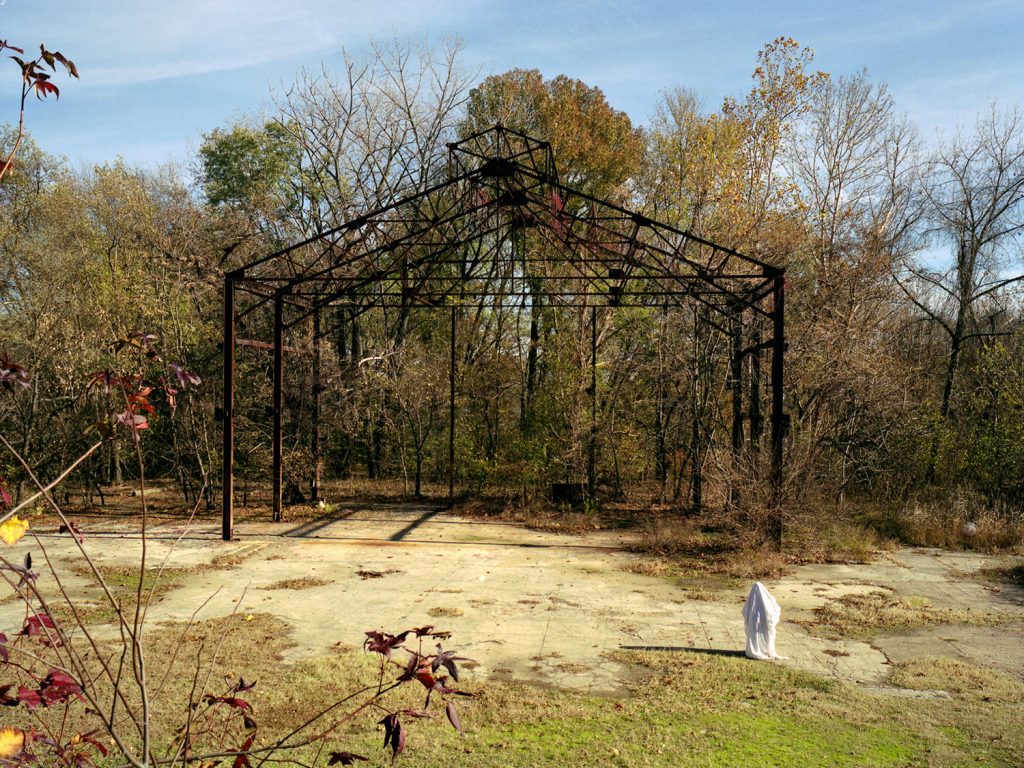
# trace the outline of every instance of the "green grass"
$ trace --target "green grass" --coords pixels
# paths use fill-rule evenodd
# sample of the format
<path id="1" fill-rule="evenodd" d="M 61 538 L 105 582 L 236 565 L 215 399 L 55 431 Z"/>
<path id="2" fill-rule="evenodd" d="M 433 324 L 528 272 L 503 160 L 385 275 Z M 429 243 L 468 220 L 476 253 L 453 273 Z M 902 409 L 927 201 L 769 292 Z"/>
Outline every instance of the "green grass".
<path id="1" fill-rule="evenodd" d="M 611 697 L 466 677 L 460 688 L 480 694 L 476 699 L 457 701 L 466 733 L 459 737 L 445 720 L 440 701 L 431 702 L 432 719 L 407 719 L 408 744 L 397 764 L 415 768 L 454 766 L 469 768 L 522 768 L 548 765 L 742 768 L 931 766 L 942 768 L 982 764 L 1017 768 L 1024 763 L 1024 730 L 1019 727 L 1019 703 L 1024 697 L 1024 684 L 1000 673 L 946 660 L 921 659 L 896 667 L 891 682 L 903 688 L 943 689 L 951 698 L 921 699 L 871 694 L 851 685 L 773 664 L 704 654 L 620 652 L 607 659 L 627 669 L 619 694 Z M 220 693 L 226 679 L 258 680 L 256 688 L 243 696 L 255 706 L 256 746 L 265 745 L 347 693 L 376 680 L 374 657 L 341 647 L 335 655 L 286 665 L 282 655 L 289 645 L 287 623 L 259 613 L 249 622 L 242 616 L 203 622 L 186 630 L 176 625 L 153 626 L 145 642 L 153 689 L 165 684 L 153 701 L 154 732 L 172 734 L 185 712 L 194 669 L 206 670 L 216 649 L 210 691 Z M 388 766 L 391 757 L 381 748 L 380 710 L 369 710 L 333 731 L 316 765 L 325 765 L 327 752 L 344 750 L 370 756 L 369 766 Z M 425 691 L 413 682 L 388 703 L 395 708 L 422 708 Z M 307 747 L 290 756 L 311 764 L 316 749 Z"/>
<path id="2" fill-rule="evenodd" d="M 99 566 L 98 569 L 111 594 L 121 607 L 122 612 L 130 621 L 134 613 L 140 575 L 138 567 Z M 75 607 L 80 621 L 86 625 L 96 625 L 116 623 L 117 619 L 116 611 L 99 588 L 91 571 L 79 563 L 74 570 L 89 580 L 93 599 L 87 602 L 76 602 Z M 142 593 L 144 603 L 148 598 L 157 603 L 164 594 L 176 587 L 187 571 L 179 568 L 153 568 L 146 569 L 142 577 Z M 74 623 L 74 615 L 69 605 L 62 599 L 54 597 L 50 601 L 51 612 L 56 620 L 63 623 L 66 629 L 70 629 Z"/>

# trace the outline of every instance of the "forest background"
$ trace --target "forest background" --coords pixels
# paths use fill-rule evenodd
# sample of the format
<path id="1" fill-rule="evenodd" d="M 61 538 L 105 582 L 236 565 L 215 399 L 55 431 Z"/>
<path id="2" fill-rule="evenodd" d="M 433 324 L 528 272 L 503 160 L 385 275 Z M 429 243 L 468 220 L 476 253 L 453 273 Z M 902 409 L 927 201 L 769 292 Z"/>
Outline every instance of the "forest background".
<path id="1" fill-rule="evenodd" d="M 457 46 L 393 42 L 345 63 L 339 73 L 303 73 L 276 95 L 274 109 L 207 133 L 188 175 L 169 167 L 152 172 L 112 161 L 81 172 L 26 138 L 0 185 L 0 353 L 32 372 L 29 381 L 8 381 L 16 396 L 0 399 L 0 427 L 41 477 L 53 477 L 89 446 L 109 418 L 102 383 L 118 342 L 154 334 L 167 358 L 184 364 L 174 419 L 166 402 L 146 420 L 151 437 L 141 443 L 148 472 L 216 509 L 220 469 L 218 421 L 223 274 L 257 257 L 320 232 L 430 183 L 444 173 L 448 142 L 498 122 L 551 142 L 563 182 L 787 269 L 787 514 L 813 526 L 846 515 L 904 536 L 924 509 L 945 533 L 982 518 L 1019 531 L 1024 495 L 1024 253 L 1024 119 L 1015 105 L 981 104 L 975 123 L 929 145 L 882 84 L 864 73 L 819 73 L 810 50 L 781 37 L 757 53 L 751 91 L 712 106 L 669 84 L 646 127 L 637 127 L 590 83 L 517 69 L 476 82 Z M 712 353 L 729 341 L 694 334 L 694 315 L 649 309 L 607 314 L 598 334 L 599 472 L 602 495 L 689 510 L 699 474 L 707 508 L 730 511 L 740 526 L 760 521 L 764 449 L 747 428 L 743 460 L 733 450 L 728 419 L 727 363 Z M 589 334 L 573 309 L 496 308 L 481 303 L 460 315 L 456 473 L 462 491 L 499 496 L 523 507 L 543 502 L 551 483 L 581 479 L 589 434 Z M 398 479 L 411 494 L 447 477 L 448 316 L 439 313 L 378 311 L 355 320 L 332 318 L 321 372 L 324 478 Z M 252 348 L 241 355 L 237 467 L 244 488 L 269 477 L 270 353 Z M 308 498 L 311 479 L 311 328 L 289 333 L 285 467 L 291 500 Z M 121 434 L 80 465 L 73 482 L 89 498 L 130 478 L 135 447 Z M 0 460 L 0 474 L 19 496 L 28 489 L 12 460 Z M 269 317 L 251 317 L 245 336 L 268 339 Z M 18 135 L 8 128 L 0 142 L 9 153 Z"/>

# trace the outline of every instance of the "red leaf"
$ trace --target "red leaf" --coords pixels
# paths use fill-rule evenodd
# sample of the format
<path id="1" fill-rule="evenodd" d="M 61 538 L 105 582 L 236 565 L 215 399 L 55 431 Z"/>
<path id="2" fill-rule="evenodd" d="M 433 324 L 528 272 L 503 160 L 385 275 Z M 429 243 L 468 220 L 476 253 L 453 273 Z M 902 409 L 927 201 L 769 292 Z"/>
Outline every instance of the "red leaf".
<path id="1" fill-rule="evenodd" d="M 70 521 L 66 524 L 62 523 L 59 527 L 58 532 L 59 534 L 66 533 L 70 533 L 80 542 L 84 542 L 84 537 L 81 532 L 79 526 L 75 523 Z"/>
<path id="2" fill-rule="evenodd" d="M 109 750 L 104 744 L 92 737 L 93 732 L 83 734 L 76 734 L 72 739 L 72 744 L 83 742 L 90 744 L 104 757 L 109 756 Z"/>
<path id="3" fill-rule="evenodd" d="M 62 643 L 55 631 L 48 636 L 44 629 L 56 630 L 55 624 L 52 618 L 43 612 L 29 617 L 26 621 L 22 629 L 20 634 L 32 637 L 39 636 L 44 645 L 56 647 L 60 647 Z"/>
<path id="4" fill-rule="evenodd" d="M 35 709 L 43 705 L 43 701 L 39 691 L 32 689 L 28 689 L 23 686 L 19 686 L 18 691 L 18 699 L 27 706 L 30 711 Z"/>
<path id="5" fill-rule="evenodd" d="M 392 739 L 392 751 L 393 749 L 392 764 L 400 753 L 401 754 L 405 747 L 407 736 L 407 732 L 404 726 L 401 722 L 398 722 L 397 727 Z"/>
<path id="6" fill-rule="evenodd" d="M 392 713 L 378 722 L 385 727 L 384 742 L 385 749 L 389 745 L 392 750 L 392 763 L 396 758 L 403 751 L 406 743 L 406 731 L 397 713 Z"/>
<path id="7" fill-rule="evenodd" d="M 76 79 L 80 79 L 77 69 L 73 61 L 70 60 L 65 57 L 59 52 L 53 52 L 53 57 L 58 61 L 62 63 L 70 75 Z"/>
<path id="8" fill-rule="evenodd" d="M 239 754 L 236 757 L 233 764 L 233 768 L 251 768 L 251 764 L 249 760 L 248 750 L 252 747 L 254 740 L 254 736 L 249 736 L 238 750 Z"/>
<path id="9" fill-rule="evenodd" d="M 381 654 L 387 658 L 391 658 L 391 651 L 402 643 L 408 635 L 409 631 L 403 632 L 397 635 L 392 635 L 376 631 L 366 631 L 367 638 L 364 642 L 364 649 L 373 652 Z"/>
<path id="10" fill-rule="evenodd" d="M 368 758 L 351 752 L 343 751 L 341 752 L 331 752 L 329 756 L 328 766 L 334 765 L 339 763 L 343 766 L 347 766 L 351 765 L 356 761 L 367 761 Z"/>
<path id="11" fill-rule="evenodd" d="M 415 676 L 418 681 L 427 689 L 433 689 L 437 683 L 437 681 L 428 667 L 422 667 L 416 671 Z"/>
<path id="12" fill-rule="evenodd" d="M 80 687 L 76 680 L 63 671 L 52 669 L 40 684 L 39 689 L 46 706 L 63 703 L 73 696 L 83 700 Z"/>
<path id="13" fill-rule="evenodd" d="M 448 702 L 446 708 L 446 714 L 449 721 L 456 730 L 462 735 L 463 731 L 461 722 L 455 706 L 453 702 Z"/>
<path id="14" fill-rule="evenodd" d="M 37 75 L 31 86 L 35 89 L 37 98 L 44 101 L 51 92 L 59 99 L 59 89 L 51 83 L 47 82 L 39 76 Z"/>
<path id="15" fill-rule="evenodd" d="M 245 692 L 251 690 L 255 687 L 257 681 L 253 681 L 250 683 L 245 681 L 244 678 L 240 677 L 237 683 L 232 686 L 231 692 L 236 693 Z"/>
<path id="16" fill-rule="evenodd" d="M 252 707 L 250 703 L 240 698 L 227 696 L 215 696 L 211 694 L 207 694 L 204 699 L 209 705 L 221 704 L 225 704 L 232 708 L 238 709 L 242 711 L 252 711 Z"/>

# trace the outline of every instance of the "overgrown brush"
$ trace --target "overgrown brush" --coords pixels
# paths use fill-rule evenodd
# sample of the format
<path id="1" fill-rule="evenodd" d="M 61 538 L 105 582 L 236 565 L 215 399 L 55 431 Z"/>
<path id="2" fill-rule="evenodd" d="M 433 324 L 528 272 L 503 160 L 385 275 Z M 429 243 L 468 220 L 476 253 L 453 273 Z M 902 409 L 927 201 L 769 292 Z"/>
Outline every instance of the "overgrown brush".
<path id="1" fill-rule="evenodd" d="M 1024 545 L 1024 511 L 1004 503 L 989 504 L 978 494 L 961 488 L 944 495 L 913 499 L 902 505 L 876 506 L 862 513 L 861 520 L 881 535 L 911 546 L 937 547 L 992 552 L 1020 551 Z"/>
<path id="2" fill-rule="evenodd" d="M 231 614 L 221 632 L 195 634 L 195 618 L 203 604 L 179 628 L 161 627 L 154 638 L 147 624 L 147 612 L 172 571 L 166 567 L 179 537 L 158 564 L 147 550 L 148 513 L 141 433 L 157 415 L 151 400 L 161 396 L 172 404 L 180 389 L 199 384 L 182 369 L 161 359 L 152 335 L 138 333 L 113 345 L 114 353 L 128 352 L 133 358 L 130 372 L 101 371 L 88 386 L 101 388 L 112 404 L 105 417 L 89 428 L 100 438 L 85 456 L 107 441 L 129 440 L 136 453 L 140 478 L 139 563 L 136 569 L 101 568 L 90 554 L 86 532 L 69 519 L 55 500 L 56 489 L 82 459 L 45 486 L 6 437 L 0 441 L 38 491 L 16 506 L 0 479 L 0 542 L 24 551 L 14 556 L 0 549 L 0 579 L 21 611 L 4 611 L 5 631 L 0 631 L 0 706 L 4 706 L 5 726 L 0 729 L 0 765 L 58 765 L 85 768 L 103 763 L 140 768 L 160 766 L 216 765 L 230 760 L 235 768 L 257 768 L 269 760 L 305 766 L 351 764 L 368 758 L 331 746 L 343 728 L 370 714 L 384 730 L 384 743 L 395 759 L 406 747 L 409 720 L 427 717 L 431 699 L 440 703 L 452 727 L 463 732 L 454 697 L 473 695 L 457 688 L 461 657 L 440 645 L 449 635 L 428 625 L 393 633 L 369 631 L 363 648 L 378 658 L 377 678 L 316 705 L 303 721 L 285 730 L 259 722 L 254 708 L 256 681 L 224 676 L 219 660 L 234 621 L 253 621 L 256 617 Z M 410 707 L 405 697 L 393 701 L 392 692 L 418 686 L 427 694 L 422 707 Z M 70 551 L 39 535 L 46 527 L 68 539 Z M 28 521 L 17 514 L 39 499 L 45 510 Z M 72 579 L 85 580 L 86 605 Z M 113 624 L 114 634 L 99 632 L 96 624 Z M 166 370 L 180 373 L 172 386 Z M 203 502 L 200 492 L 192 516 Z"/>

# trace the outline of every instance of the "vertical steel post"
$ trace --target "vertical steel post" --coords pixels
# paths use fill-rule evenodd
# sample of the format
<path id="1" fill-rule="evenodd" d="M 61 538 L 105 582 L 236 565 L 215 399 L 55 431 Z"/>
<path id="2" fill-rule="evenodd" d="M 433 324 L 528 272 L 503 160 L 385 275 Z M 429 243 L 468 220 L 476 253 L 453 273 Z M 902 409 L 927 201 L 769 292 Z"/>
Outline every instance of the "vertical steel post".
<path id="1" fill-rule="evenodd" d="M 282 423 L 283 401 L 283 347 L 284 337 L 283 310 L 283 294 L 276 292 L 274 298 L 273 357 L 273 393 L 272 411 L 273 427 L 272 450 L 273 466 L 272 470 L 273 480 L 273 509 L 272 518 L 274 522 L 280 522 L 283 518 L 282 512 L 283 504 L 283 444 Z"/>
<path id="2" fill-rule="evenodd" d="M 731 391 L 732 417 L 731 428 L 731 456 L 732 476 L 727 493 L 727 503 L 731 508 L 740 504 L 740 494 L 737 486 L 742 468 L 742 452 L 744 439 L 743 416 L 743 326 L 742 311 L 739 305 L 735 305 L 729 310 L 728 325 L 730 341 L 730 361 L 729 384 Z"/>
<path id="3" fill-rule="evenodd" d="M 456 328 L 457 312 L 456 307 L 452 305 L 451 310 L 450 343 L 449 390 L 449 434 L 448 457 L 448 481 L 449 489 L 448 494 L 449 500 L 454 500 L 455 478 L 455 439 L 456 417 Z"/>
<path id="4" fill-rule="evenodd" d="M 321 473 L 321 430 L 320 426 L 321 408 L 321 319 L 319 306 L 314 309 L 312 321 L 313 330 L 312 349 L 312 393 L 311 416 L 311 437 L 312 471 L 310 493 L 311 503 L 316 504 L 320 497 Z"/>
<path id="5" fill-rule="evenodd" d="M 235 301 L 234 282 L 231 276 L 226 276 L 224 286 L 223 341 L 223 400 L 222 404 L 223 430 L 222 475 L 222 539 L 227 542 L 233 539 L 234 443 L 234 379 L 235 357 Z"/>
<path id="6" fill-rule="evenodd" d="M 596 369 L 597 365 L 597 327 L 596 306 L 591 306 L 591 374 L 589 392 L 591 399 L 591 423 L 587 475 L 587 487 L 588 500 L 593 504 L 596 500 L 596 473 L 598 418 L 597 383 Z"/>
<path id="7" fill-rule="evenodd" d="M 700 362 L 701 326 L 699 313 L 695 306 L 693 313 L 693 354 L 692 363 L 691 450 L 692 469 L 691 480 L 691 506 L 694 514 L 699 514 L 702 510 L 702 460 L 701 407 L 702 393 L 700 379 Z"/>
<path id="8" fill-rule="evenodd" d="M 761 333 L 759 329 L 755 329 L 752 335 L 751 342 L 753 350 L 751 357 L 751 372 L 749 396 L 748 416 L 750 425 L 749 440 L 751 451 L 756 452 L 760 448 L 763 423 L 761 408 Z"/>
<path id="9" fill-rule="evenodd" d="M 772 509 L 768 532 L 770 540 L 776 547 L 781 547 L 783 530 L 782 522 L 784 443 L 786 427 L 784 409 L 784 355 L 786 345 L 784 331 L 784 309 L 785 285 L 784 274 L 775 275 L 772 294 L 773 298 L 772 318 L 773 334 L 772 342 L 771 379 L 772 394 L 771 407 L 771 477 Z"/>
<path id="10" fill-rule="evenodd" d="M 742 313 L 738 305 L 731 310 L 729 316 L 730 344 L 730 380 L 732 400 L 732 448 L 734 460 L 738 458 L 741 452 L 743 443 L 743 395 L 742 386 L 743 360 L 742 355 L 743 329 Z"/>

